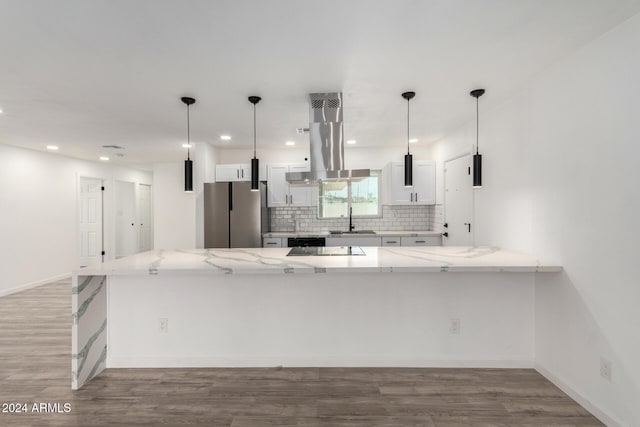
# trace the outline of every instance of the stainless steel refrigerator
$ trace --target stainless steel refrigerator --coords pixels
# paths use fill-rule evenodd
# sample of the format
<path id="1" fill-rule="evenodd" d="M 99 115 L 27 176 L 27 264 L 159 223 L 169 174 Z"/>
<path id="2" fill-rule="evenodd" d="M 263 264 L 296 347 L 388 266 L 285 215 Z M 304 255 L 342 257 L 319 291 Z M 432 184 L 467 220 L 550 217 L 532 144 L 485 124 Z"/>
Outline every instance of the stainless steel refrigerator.
<path id="1" fill-rule="evenodd" d="M 205 213 L 204 228 L 204 238 L 205 248 L 249 248 L 262 246 L 262 233 L 268 231 L 268 210 L 266 204 L 266 184 L 260 182 L 260 190 L 254 192 L 250 191 L 251 182 L 218 182 L 218 183 L 204 183 L 204 208 Z"/>

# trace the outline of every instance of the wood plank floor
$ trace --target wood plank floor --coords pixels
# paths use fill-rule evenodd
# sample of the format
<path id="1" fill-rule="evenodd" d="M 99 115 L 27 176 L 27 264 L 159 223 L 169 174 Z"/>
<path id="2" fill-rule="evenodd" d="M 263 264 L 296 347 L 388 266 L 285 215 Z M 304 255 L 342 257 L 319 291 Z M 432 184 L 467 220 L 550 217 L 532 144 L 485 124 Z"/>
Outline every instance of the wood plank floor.
<path id="1" fill-rule="evenodd" d="M 463 369 L 348 368 L 220 369 L 109 369 L 80 390 L 72 392 L 70 388 L 70 349 L 71 345 L 70 284 L 69 280 L 45 285 L 0 299 L 0 403 L 21 402 L 30 406 L 34 403 L 71 403 L 70 413 L 0 413 L 0 426 L 82 426 L 191 425 L 240 427 L 249 426 L 347 426 L 351 427 L 432 426 L 587 426 L 602 424 L 579 405 L 533 370 Z"/>

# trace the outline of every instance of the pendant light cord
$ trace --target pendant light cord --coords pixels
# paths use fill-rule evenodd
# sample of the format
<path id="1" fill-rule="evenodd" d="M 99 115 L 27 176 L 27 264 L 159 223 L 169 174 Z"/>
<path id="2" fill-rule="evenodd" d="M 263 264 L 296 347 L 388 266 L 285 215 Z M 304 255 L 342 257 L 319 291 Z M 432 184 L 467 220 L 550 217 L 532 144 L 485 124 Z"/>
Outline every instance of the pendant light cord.
<path id="1" fill-rule="evenodd" d="M 410 145 L 409 139 L 410 141 L 410 106 L 409 108 L 410 99 L 407 99 L 407 154 L 410 154 L 409 143 Z"/>
<path id="2" fill-rule="evenodd" d="M 188 143 L 187 141 L 188 156 L 187 160 L 190 160 L 190 107 L 191 106 L 187 105 L 187 127 Z"/>
<path id="3" fill-rule="evenodd" d="M 479 154 L 479 105 L 479 97 L 476 97 L 476 111 L 477 115 L 476 119 L 477 131 L 476 152 L 476 154 Z"/>
<path id="4" fill-rule="evenodd" d="M 254 102 L 253 106 L 254 132 L 254 160 L 256 157 L 256 105 Z"/>

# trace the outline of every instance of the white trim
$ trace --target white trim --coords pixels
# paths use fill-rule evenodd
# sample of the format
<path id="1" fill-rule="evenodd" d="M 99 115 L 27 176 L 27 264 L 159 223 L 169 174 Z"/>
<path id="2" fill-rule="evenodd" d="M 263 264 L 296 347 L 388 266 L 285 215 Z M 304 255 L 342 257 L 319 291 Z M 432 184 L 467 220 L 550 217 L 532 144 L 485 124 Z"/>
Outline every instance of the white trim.
<path id="1" fill-rule="evenodd" d="M 453 161 L 466 156 L 469 155 L 473 155 L 474 153 L 474 145 L 471 145 L 468 149 L 464 150 L 462 150 L 457 154 L 450 157 L 444 160 L 443 163 L 444 164 L 448 162 Z"/>
<path id="2" fill-rule="evenodd" d="M 369 355 L 360 357 L 354 356 L 325 356 L 317 357 L 284 355 L 276 356 L 256 357 L 240 355 L 214 356 L 170 356 L 166 357 L 150 356 L 107 356 L 107 368 L 169 368 L 192 367 L 217 367 L 221 368 L 242 367 L 272 367 L 276 366 L 295 367 L 383 367 L 424 368 L 428 367 L 447 368 L 492 368 L 515 369 L 532 369 L 535 361 L 531 358 L 518 358 L 470 359 L 462 357 L 452 358 L 412 359 L 400 357 L 396 358 L 392 356 L 373 357 Z"/>
<path id="3" fill-rule="evenodd" d="M 54 276 L 44 279 L 32 282 L 27 283 L 10 289 L 0 290 L 0 297 L 6 296 L 15 293 L 43 285 L 48 283 L 66 279 L 71 277 L 71 273 L 64 273 L 59 275 Z"/>
<path id="4" fill-rule="evenodd" d="M 592 414 L 609 427 L 622 427 L 625 425 L 619 419 L 603 410 L 597 406 L 574 387 L 558 377 L 539 364 L 535 363 L 534 369 L 552 383 L 559 388 Z"/>

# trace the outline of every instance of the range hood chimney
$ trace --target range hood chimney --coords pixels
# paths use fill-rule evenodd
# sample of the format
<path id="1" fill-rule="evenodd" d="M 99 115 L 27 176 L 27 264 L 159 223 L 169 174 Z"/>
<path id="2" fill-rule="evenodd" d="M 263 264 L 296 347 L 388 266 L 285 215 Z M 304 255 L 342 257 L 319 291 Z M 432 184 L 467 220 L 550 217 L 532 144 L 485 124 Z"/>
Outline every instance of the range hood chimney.
<path id="1" fill-rule="evenodd" d="M 328 180 L 337 181 L 370 177 L 370 169 L 344 170 L 343 106 L 342 93 L 314 93 L 309 95 L 310 105 L 310 123 L 309 127 L 310 141 L 310 172 L 290 172 L 286 174 L 286 180 L 291 183 L 307 183 Z"/>

